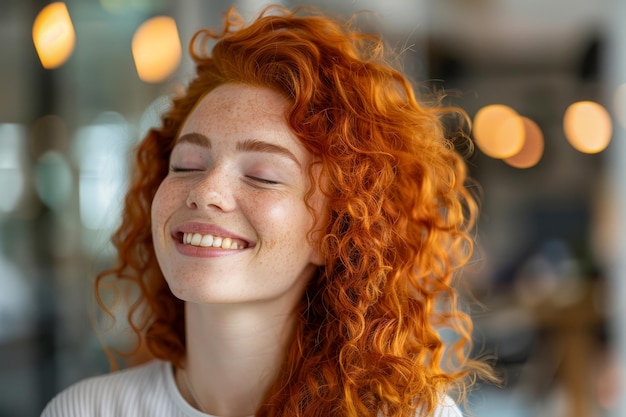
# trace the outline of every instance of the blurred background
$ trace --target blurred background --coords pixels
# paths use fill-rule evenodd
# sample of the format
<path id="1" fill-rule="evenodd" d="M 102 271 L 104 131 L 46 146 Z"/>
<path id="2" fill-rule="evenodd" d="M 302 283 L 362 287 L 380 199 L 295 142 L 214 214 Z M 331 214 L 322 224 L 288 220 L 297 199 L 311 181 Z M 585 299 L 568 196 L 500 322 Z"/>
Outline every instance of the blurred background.
<path id="1" fill-rule="evenodd" d="M 477 234 L 479 250 L 463 279 L 482 305 L 471 304 L 478 353 L 494 353 L 503 386 L 483 386 L 471 395 L 465 411 L 474 416 L 626 416 L 624 373 L 626 298 L 626 163 L 626 1 L 620 0 L 325 0 L 294 2 L 283 0 L 282 5 L 312 5 L 345 17 L 364 8 L 377 13 L 360 21 L 364 29 L 380 32 L 401 55 L 406 73 L 427 90 L 448 90 L 448 103 L 463 107 L 473 120 L 476 151 L 468 159 L 471 175 L 482 185 L 482 211 Z M 94 327 L 98 317 L 92 291 L 94 275 L 112 262 L 113 253 L 107 240 L 117 223 L 129 170 L 129 153 L 167 106 L 168 97 L 188 80 L 193 70 L 187 51 L 188 40 L 198 28 L 219 26 L 224 10 L 235 3 L 246 17 L 252 17 L 266 2 L 251 0 L 69 0 L 60 4 L 37 0 L 0 0 L 0 417 L 37 416 L 54 394 L 79 379 L 110 370 Z M 124 329 L 111 338 L 125 339 Z"/>

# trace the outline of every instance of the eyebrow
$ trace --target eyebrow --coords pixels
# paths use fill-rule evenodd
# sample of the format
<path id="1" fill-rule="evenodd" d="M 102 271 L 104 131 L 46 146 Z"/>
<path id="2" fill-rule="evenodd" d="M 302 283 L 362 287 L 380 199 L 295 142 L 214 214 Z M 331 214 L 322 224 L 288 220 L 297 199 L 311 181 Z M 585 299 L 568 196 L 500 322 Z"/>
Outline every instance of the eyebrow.
<path id="1" fill-rule="evenodd" d="M 238 151 L 251 152 L 259 152 L 275 154 L 280 155 L 289 159 L 290 159 L 300 167 L 301 165 L 299 161 L 295 155 L 290 151 L 286 148 L 278 145 L 262 141 L 253 139 L 249 139 L 242 142 L 237 142 L 236 148 Z"/>
<path id="2" fill-rule="evenodd" d="M 236 150 L 240 152 L 257 152 L 275 154 L 285 157 L 291 160 L 301 168 L 301 164 L 297 157 L 288 149 L 279 145 L 255 139 L 248 139 L 237 143 Z M 182 135 L 177 140 L 175 144 L 188 143 L 211 149 L 212 145 L 210 139 L 201 133 L 193 132 Z"/>
<path id="3" fill-rule="evenodd" d="M 181 136 L 175 141 L 175 145 L 183 143 L 188 143 L 208 148 L 211 149 L 211 144 L 209 139 L 205 136 L 199 133 L 188 133 Z"/>

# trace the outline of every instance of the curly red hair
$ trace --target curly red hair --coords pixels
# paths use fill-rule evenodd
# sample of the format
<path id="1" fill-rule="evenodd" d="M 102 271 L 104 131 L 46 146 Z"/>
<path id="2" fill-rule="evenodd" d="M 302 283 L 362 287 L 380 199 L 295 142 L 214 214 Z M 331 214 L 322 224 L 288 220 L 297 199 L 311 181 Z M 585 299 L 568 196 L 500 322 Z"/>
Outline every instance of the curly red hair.
<path id="1" fill-rule="evenodd" d="M 107 276 L 137 284 L 140 296 L 128 315 L 132 327 L 151 355 L 182 366 L 185 350 L 183 302 L 172 295 L 157 263 L 151 235 L 150 206 L 159 185 L 168 172 L 168 159 L 179 130 L 196 103 L 211 90 L 224 83 L 242 83 L 272 88 L 290 99 L 287 117 L 292 130 L 316 159 L 322 181 L 310 171 L 311 178 L 327 197 L 327 211 L 316 243 L 327 261 L 309 285 L 299 307 L 299 321 L 281 373 L 270 388 L 257 416 L 375 416 L 382 410 L 387 417 L 413 416 L 418 409 L 428 416 L 453 383 L 463 390 L 469 375 L 490 375 L 487 366 L 470 358 L 472 324 L 469 316 L 459 309 L 451 281 L 456 270 L 468 261 L 473 247 L 470 231 L 476 218 L 477 204 L 466 188 L 467 176 L 465 163 L 445 134 L 442 117 L 457 110 L 418 103 L 408 80 L 389 64 L 379 37 L 354 31 L 351 26 L 318 14 L 272 7 L 247 26 L 233 9 L 228 12 L 222 33 L 201 29 L 191 42 L 191 52 L 198 72 L 182 96 L 174 99 L 170 110 L 162 117 L 162 127 L 150 131 L 138 148 L 133 179 L 125 201 L 123 222 L 112 238 L 121 263 L 97 277 L 99 286 Z M 445 345 L 439 332 L 445 327 L 457 334 L 452 346 Z"/>

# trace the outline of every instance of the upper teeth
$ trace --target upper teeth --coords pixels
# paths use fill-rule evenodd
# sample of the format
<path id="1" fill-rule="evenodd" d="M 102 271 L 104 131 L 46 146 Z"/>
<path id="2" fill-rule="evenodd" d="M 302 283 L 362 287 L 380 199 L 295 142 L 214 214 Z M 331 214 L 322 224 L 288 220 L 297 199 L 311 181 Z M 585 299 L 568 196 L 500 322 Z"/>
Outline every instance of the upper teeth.
<path id="1" fill-rule="evenodd" d="M 183 243 L 188 244 L 195 246 L 220 248 L 227 249 L 239 249 L 243 247 L 243 246 L 234 241 L 230 238 L 223 238 L 219 236 L 210 235 L 204 235 L 197 233 L 183 233 Z"/>

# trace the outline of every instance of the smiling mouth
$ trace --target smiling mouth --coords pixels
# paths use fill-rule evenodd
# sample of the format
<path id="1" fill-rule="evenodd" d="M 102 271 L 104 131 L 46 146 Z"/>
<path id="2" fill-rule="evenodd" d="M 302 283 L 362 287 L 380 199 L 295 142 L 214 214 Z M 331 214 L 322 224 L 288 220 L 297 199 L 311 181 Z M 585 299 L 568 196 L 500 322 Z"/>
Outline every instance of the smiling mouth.
<path id="1" fill-rule="evenodd" d="M 205 235 L 198 233 L 183 233 L 182 239 L 182 243 L 188 245 L 199 247 L 209 247 L 225 249 L 244 249 L 248 247 L 248 243 L 242 240 L 230 238 L 231 237 L 223 237 L 209 234 Z"/>

